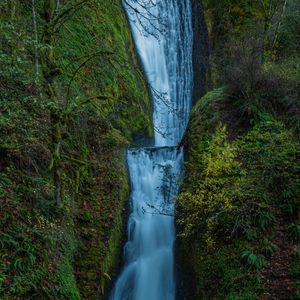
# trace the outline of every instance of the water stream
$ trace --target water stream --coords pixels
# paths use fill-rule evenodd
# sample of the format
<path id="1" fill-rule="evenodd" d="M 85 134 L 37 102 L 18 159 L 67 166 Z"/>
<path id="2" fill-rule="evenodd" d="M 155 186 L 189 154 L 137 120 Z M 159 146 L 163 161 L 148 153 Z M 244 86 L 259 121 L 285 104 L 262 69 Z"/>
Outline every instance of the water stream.
<path id="1" fill-rule="evenodd" d="M 153 117 L 155 132 L 154 147 L 148 148 L 130 149 L 127 155 L 132 192 L 130 197 L 131 211 L 128 222 L 128 240 L 124 247 L 124 266 L 110 295 L 110 300 L 175 300 L 174 251 L 175 230 L 173 213 L 175 196 L 178 192 L 179 183 L 182 172 L 183 158 L 183 152 L 175 147 L 180 142 L 188 121 L 191 98 L 193 77 L 192 64 L 192 47 L 193 39 L 190 0 L 125 0 L 124 4 L 131 27 L 137 51 L 139 55 L 151 90 L 154 108 Z"/>

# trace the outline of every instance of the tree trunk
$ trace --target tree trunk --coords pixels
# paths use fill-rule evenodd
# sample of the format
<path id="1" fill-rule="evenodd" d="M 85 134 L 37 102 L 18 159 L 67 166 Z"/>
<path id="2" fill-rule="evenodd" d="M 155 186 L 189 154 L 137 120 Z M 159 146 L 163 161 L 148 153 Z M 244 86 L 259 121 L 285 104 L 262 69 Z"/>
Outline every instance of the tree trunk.
<path id="1" fill-rule="evenodd" d="M 282 24 L 283 18 L 285 13 L 287 2 L 287 0 L 285 0 L 283 4 L 281 14 L 277 24 L 275 32 L 273 41 L 272 45 L 272 49 L 273 49 L 276 43 L 280 32 L 280 28 Z"/>
<path id="2" fill-rule="evenodd" d="M 44 19 L 45 23 L 44 28 L 42 41 L 44 45 L 47 45 L 41 53 L 42 66 L 46 95 L 51 105 L 50 108 L 51 136 L 51 141 L 50 148 L 52 156 L 52 160 L 50 168 L 53 174 L 54 192 L 55 200 L 58 206 L 61 206 L 63 201 L 62 197 L 63 193 L 62 188 L 62 173 L 61 150 L 61 144 L 62 136 L 61 132 L 63 124 L 62 112 L 59 106 L 59 102 L 56 81 L 56 77 L 61 74 L 58 70 L 54 56 L 53 46 L 55 42 L 55 34 L 52 25 L 54 14 L 56 7 L 56 0 L 44 0 Z"/>
<path id="3" fill-rule="evenodd" d="M 35 74 L 37 80 L 39 77 L 39 64 L 38 47 L 38 39 L 37 22 L 36 15 L 35 0 L 32 0 L 32 18 L 34 37 L 35 57 L 34 56 L 35 66 Z"/>

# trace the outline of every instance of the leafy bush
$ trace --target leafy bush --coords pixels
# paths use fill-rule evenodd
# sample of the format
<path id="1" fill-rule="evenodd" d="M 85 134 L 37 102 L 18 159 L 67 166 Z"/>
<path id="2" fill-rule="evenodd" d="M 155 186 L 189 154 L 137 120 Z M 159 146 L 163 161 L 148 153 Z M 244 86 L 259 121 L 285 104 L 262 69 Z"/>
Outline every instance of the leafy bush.
<path id="1" fill-rule="evenodd" d="M 186 138 L 190 145 L 186 167 L 187 175 L 184 182 L 182 191 L 177 200 L 177 224 L 179 240 L 179 249 L 190 249 L 191 260 L 183 258 L 183 262 L 193 260 L 194 269 L 197 282 L 203 281 L 197 292 L 198 297 L 206 299 L 203 295 L 209 290 L 210 299 L 217 295 L 217 299 L 256 299 L 261 288 L 260 277 L 260 270 L 266 266 L 267 260 L 276 250 L 275 245 L 271 243 L 268 235 L 277 221 L 278 214 L 288 215 L 290 219 L 298 215 L 300 201 L 299 196 L 300 191 L 299 170 L 300 145 L 293 135 L 282 123 L 271 118 L 267 120 L 262 120 L 243 135 L 233 140 L 229 141 L 226 127 L 213 119 L 211 124 L 200 122 L 209 116 L 226 101 L 227 97 L 223 93 L 223 99 L 219 96 L 206 102 L 206 106 L 198 104 L 192 113 L 189 130 Z M 243 271 L 249 275 L 249 284 L 245 289 L 241 289 Z M 221 255 L 229 247 L 232 252 L 227 260 Z M 212 263 L 216 260 L 224 263 L 222 272 L 218 269 L 219 265 Z M 215 130 L 212 134 L 208 134 L 213 123 Z M 222 284 L 233 281 L 231 288 Z M 236 253 L 237 243 L 240 243 L 240 252 Z M 232 264 L 233 259 L 236 263 L 235 268 Z"/>

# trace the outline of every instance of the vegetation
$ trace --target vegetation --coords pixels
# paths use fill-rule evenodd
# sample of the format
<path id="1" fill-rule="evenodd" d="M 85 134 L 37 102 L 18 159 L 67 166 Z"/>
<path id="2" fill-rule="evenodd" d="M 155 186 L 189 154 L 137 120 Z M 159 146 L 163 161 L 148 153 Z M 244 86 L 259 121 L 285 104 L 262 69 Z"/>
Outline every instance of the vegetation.
<path id="1" fill-rule="evenodd" d="M 147 89 L 134 54 L 131 36 L 119 1 L 58 1 L 50 0 L 17 1 L 5 0 L 0 3 L 1 28 L 0 33 L 0 108 L 0 262 L 0 299 L 101 299 L 114 275 L 117 265 L 123 233 L 123 220 L 126 213 L 126 205 L 129 189 L 124 151 L 136 136 L 142 135 L 146 138 L 152 136 L 152 111 Z"/>
<path id="2" fill-rule="evenodd" d="M 24 1 L 2 0 L 0 4 L 0 274 L 0 300 L 32 299 L 103 299 L 117 271 L 126 217 L 129 188 L 125 151 L 128 146 L 142 143 L 153 136 L 152 110 L 147 87 L 138 63 L 126 18 L 119 0 L 28 0 Z M 186 149 L 186 173 L 177 203 L 176 218 L 178 232 L 177 253 L 181 267 L 185 299 L 214 299 L 241 300 L 278 298 L 293 300 L 300 299 L 300 97 L 300 5 L 298 0 L 191 0 L 203 4 L 210 42 L 210 77 L 204 85 L 211 87 L 193 108 L 187 132 L 182 142 Z M 167 203 L 176 181 L 168 167 L 161 171 L 166 175 L 162 188 Z M 152 7 L 152 1 L 124 0 L 133 14 L 138 13 L 132 5 L 137 3 L 143 10 Z M 147 14 L 138 14 L 138 22 L 153 21 Z M 156 28 L 148 33 L 156 37 Z"/>
<path id="3" fill-rule="evenodd" d="M 203 1 L 212 44 L 211 69 L 214 88 L 198 101 L 192 112 L 188 130 L 184 140 L 187 150 L 186 173 L 182 190 L 177 203 L 178 254 L 182 268 L 187 299 L 253 299 L 273 297 L 277 299 L 299 299 L 299 236 L 300 182 L 299 104 L 300 99 L 299 78 L 299 43 L 292 37 L 299 36 L 299 4 L 294 1 L 219 1 Z"/>

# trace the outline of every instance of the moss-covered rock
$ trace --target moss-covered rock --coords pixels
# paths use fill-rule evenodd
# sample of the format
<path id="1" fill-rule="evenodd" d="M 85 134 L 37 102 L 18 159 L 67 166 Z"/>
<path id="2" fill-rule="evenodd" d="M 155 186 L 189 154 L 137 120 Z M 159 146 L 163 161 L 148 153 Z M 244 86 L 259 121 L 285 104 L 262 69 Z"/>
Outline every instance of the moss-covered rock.
<path id="1" fill-rule="evenodd" d="M 123 239 L 129 184 L 125 152 L 128 145 L 133 145 L 136 137 L 153 138 L 152 107 L 147 87 L 139 66 L 129 28 L 120 1 L 59 1 L 52 15 L 54 27 L 51 42 L 45 38 L 46 29 L 51 30 L 46 25 L 44 1 L 26 2 L 18 3 L 5 0 L 1 2 L 0 65 L 1 118 L 0 123 L 0 170 L 0 255 L 1 259 L 0 274 L 0 299 L 102 299 L 107 291 L 118 267 L 120 250 Z M 61 200 L 61 206 L 56 206 L 54 195 L 57 185 L 53 177 L 54 158 L 57 172 Z M 51 53 L 51 65 L 45 59 L 45 53 Z M 36 17 L 37 41 L 32 20 Z M 39 74 L 35 67 L 38 59 Z M 48 85 L 50 76 L 55 79 Z M 51 5 L 57 1 L 48 1 Z"/>

